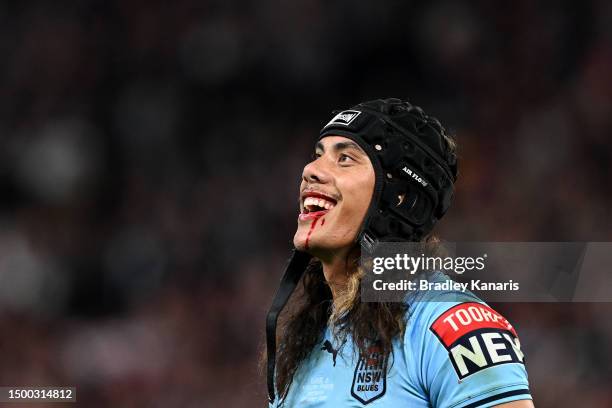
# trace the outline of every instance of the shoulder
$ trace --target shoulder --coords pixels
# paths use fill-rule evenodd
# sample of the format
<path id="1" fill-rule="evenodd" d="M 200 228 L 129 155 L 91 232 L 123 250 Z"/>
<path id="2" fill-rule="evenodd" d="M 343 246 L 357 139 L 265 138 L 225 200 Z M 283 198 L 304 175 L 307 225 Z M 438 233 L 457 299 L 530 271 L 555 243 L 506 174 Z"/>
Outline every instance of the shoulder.
<path id="1" fill-rule="evenodd" d="M 486 368 L 488 364 L 473 366 L 468 364 L 472 369 L 464 368 L 461 360 L 466 357 L 466 350 L 482 354 L 482 359 L 494 364 L 505 362 L 523 362 L 524 356 L 520 349 L 520 344 L 516 330 L 509 320 L 471 292 L 456 290 L 442 290 L 419 295 L 408 301 L 408 309 L 406 317 L 406 329 L 404 337 L 404 347 L 410 348 L 410 353 L 422 354 L 439 348 L 445 351 L 451 359 L 456 358 L 453 362 L 459 379 L 480 369 Z"/>
<path id="2" fill-rule="evenodd" d="M 407 300 L 408 306 L 406 329 L 403 346 L 412 376 L 417 380 L 433 406 L 463 406 L 463 402 L 479 400 L 478 396 L 490 398 L 498 403 L 521 399 L 529 399 L 527 375 L 524 365 L 524 357 L 516 331 L 507 319 L 472 293 L 459 290 L 443 290 L 419 294 Z"/>

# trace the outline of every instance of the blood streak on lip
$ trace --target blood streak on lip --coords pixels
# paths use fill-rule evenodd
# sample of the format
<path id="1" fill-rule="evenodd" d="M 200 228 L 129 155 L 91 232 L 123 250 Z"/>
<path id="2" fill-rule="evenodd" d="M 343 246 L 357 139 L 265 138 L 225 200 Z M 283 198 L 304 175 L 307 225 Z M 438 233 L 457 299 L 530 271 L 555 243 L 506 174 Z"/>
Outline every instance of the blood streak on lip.
<path id="1" fill-rule="evenodd" d="M 313 221 L 308 232 L 305 244 L 305 249 L 308 250 L 309 248 L 309 243 L 310 237 L 315 228 L 317 222 L 321 217 L 322 216 L 317 216 Z M 324 225 L 325 219 L 323 218 L 321 222 L 321 226 Z"/>

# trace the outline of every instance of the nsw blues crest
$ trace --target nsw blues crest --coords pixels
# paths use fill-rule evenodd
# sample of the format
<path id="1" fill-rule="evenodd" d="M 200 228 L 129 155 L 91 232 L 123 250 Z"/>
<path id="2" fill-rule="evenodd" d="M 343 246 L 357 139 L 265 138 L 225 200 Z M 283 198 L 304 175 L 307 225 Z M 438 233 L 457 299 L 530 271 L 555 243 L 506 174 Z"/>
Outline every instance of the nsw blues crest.
<path id="1" fill-rule="evenodd" d="M 365 405 L 383 396 L 386 391 L 386 382 L 387 362 L 388 358 L 381 353 L 381 349 L 376 346 L 372 346 L 367 349 L 366 355 L 361 355 L 356 366 L 351 389 L 351 395 L 360 402 Z"/>

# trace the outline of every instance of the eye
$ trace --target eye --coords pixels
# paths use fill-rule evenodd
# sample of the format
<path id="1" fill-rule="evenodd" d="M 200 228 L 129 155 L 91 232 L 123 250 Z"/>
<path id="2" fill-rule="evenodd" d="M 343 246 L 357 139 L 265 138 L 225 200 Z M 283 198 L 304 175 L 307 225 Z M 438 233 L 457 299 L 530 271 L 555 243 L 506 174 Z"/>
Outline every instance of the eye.
<path id="1" fill-rule="evenodd" d="M 338 161 L 341 163 L 348 163 L 355 160 L 350 156 L 342 153 L 342 154 L 339 155 Z"/>

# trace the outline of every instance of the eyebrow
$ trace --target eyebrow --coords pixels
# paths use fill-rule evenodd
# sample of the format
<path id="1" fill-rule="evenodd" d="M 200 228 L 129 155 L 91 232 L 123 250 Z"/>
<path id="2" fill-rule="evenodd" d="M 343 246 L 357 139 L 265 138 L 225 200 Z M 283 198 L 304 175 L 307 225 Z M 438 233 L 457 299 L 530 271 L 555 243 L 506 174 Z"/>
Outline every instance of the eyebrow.
<path id="1" fill-rule="evenodd" d="M 344 141 L 346 142 L 341 142 L 335 143 L 332 147 L 332 149 L 336 152 L 338 152 L 347 149 L 352 149 L 356 150 L 360 153 L 365 155 L 365 153 L 361 147 L 356 143 L 352 141 Z M 325 153 L 325 149 L 323 144 L 319 140 L 314 148 L 322 150 Z"/>

